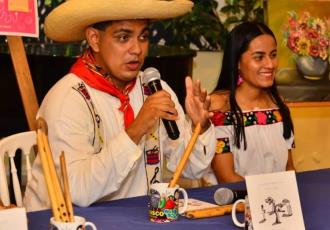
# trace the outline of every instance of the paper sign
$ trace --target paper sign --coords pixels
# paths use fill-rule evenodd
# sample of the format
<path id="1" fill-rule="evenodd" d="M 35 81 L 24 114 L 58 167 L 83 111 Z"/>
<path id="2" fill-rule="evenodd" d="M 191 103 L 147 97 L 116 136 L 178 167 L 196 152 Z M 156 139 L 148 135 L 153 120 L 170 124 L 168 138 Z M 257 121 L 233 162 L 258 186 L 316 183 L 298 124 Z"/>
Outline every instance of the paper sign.
<path id="1" fill-rule="evenodd" d="M 39 27 L 37 5 L 37 0 L 0 0 L 0 35 L 26 36 L 33 37 L 39 37 Z"/>
<path id="2" fill-rule="evenodd" d="M 189 198 L 188 201 L 188 209 L 187 207 L 186 212 L 209 208 L 219 207 L 220 206 L 211 203 L 196 199 Z M 179 208 L 182 207 L 183 207 L 183 203 L 184 203 L 183 199 L 180 199 L 179 202 Z"/>
<path id="3" fill-rule="evenodd" d="M 255 230 L 273 229 L 276 230 L 303 230 L 305 229 L 301 207 L 298 190 L 295 173 L 294 171 L 287 171 L 278 173 L 264 174 L 260 175 L 246 176 L 246 182 L 252 218 L 253 228 Z"/>
<path id="4" fill-rule="evenodd" d="M 26 12 L 30 11 L 29 10 L 29 0 L 8 0 L 8 11 Z"/>

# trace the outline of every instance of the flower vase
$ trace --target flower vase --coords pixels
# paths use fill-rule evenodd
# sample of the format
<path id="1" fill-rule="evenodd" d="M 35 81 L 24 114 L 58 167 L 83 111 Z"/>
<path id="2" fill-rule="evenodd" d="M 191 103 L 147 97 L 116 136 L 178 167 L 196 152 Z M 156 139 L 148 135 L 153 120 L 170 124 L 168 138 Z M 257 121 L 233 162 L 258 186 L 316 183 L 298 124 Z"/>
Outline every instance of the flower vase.
<path id="1" fill-rule="evenodd" d="M 296 60 L 296 65 L 298 72 L 300 72 L 304 77 L 305 78 L 311 80 L 319 80 L 324 77 L 329 70 L 328 71 L 329 64 L 327 60 L 323 60 L 320 58 L 316 58 L 309 56 L 299 56 Z"/>

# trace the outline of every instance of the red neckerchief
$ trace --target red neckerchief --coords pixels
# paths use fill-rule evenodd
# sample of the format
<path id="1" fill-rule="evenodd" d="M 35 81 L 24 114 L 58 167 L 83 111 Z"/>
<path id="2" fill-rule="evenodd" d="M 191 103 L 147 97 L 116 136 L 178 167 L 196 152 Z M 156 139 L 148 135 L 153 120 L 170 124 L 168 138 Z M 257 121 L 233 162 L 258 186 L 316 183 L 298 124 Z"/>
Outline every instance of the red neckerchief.
<path id="1" fill-rule="evenodd" d="M 91 87 L 100 90 L 109 94 L 119 99 L 121 103 L 119 110 L 124 113 L 124 120 L 126 129 L 133 122 L 134 118 L 134 112 L 129 102 L 129 97 L 128 95 L 135 85 L 136 79 L 132 80 L 124 89 L 123 91 L 119 90 L 113 83 L 108 80 L 110 74 L 108 73 L 100 67 L 96 65 L 94 56 L 88 48 L 85 53 L 80 57 L 78 59 L 75 63 L 71 68 L 70 72 L 76 75 Z"/>

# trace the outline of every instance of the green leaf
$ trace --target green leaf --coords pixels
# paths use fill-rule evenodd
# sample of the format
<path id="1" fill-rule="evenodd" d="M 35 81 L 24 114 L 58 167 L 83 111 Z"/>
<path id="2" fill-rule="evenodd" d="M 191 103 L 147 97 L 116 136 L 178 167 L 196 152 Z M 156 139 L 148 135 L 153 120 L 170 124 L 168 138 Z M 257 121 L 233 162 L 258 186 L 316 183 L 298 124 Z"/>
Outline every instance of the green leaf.
<path id="1" fill-rule="evenodd" d="M 45 4 L 46 6 L 50 6 L 52 2 L 52 0 L 45 0 Z"/>

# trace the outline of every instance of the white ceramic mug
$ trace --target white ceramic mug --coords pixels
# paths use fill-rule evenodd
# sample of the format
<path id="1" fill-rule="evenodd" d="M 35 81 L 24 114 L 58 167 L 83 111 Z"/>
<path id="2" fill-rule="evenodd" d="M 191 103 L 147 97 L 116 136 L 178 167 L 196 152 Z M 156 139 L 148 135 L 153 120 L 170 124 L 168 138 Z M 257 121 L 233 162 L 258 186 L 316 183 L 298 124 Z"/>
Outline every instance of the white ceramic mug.
<path id="1" fill-rule="evenodd" d="M 74 222 L 65 222 L 55 221 L 54 217 L 53 216 L 50 220 L 50 230 L 85 230 L 87 226 L 91 227 L 92 230 L 97 230 L 96 226 L 91 222 L 87 222 L 85 218 L 80 216 L 74 216 Z"/>
<path id="2" fill-rule="evenodd" d="M 175 187 L 171 188 L 168 187 L 169 183 L 154 183 L 156 184 L 151 184 L 149 192 L 149 217 L 150 221 L 159 223 L 170 222 L 178 219 L 179 214 L 183 214 L 186 210 L 188 206 L 188 197 L 187 193 L 185 189 L 181 188 L 177 185 Z M 179 195 L 180 191 L 183 195 L 183 206 L 179 208 Z"/>
<path id="3" fill-rule="evenodd" d="M 235 202 L 234 203 L 232 209 L 232 219 L 235 225 L 239 227 L 242 227 L 248 230 L 253 230 L 252 220 L 250 207 L 249 203 L 248 196 L 245 196 L 245 199 L 240 199 Z M 243 203 L 245 204 L 244 217 L 244 222 L 240 222 L 237 218 L 237 215 L 236 208 L 239 203 Z"/>

